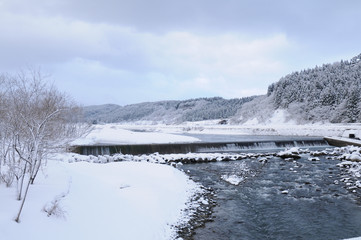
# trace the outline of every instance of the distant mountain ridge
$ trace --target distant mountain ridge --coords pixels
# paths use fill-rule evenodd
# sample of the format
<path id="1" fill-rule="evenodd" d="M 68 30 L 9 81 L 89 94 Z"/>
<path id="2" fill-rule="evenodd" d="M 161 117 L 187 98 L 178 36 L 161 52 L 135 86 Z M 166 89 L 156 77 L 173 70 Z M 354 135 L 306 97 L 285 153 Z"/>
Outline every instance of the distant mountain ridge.
<path id="1" fill-rule="evenodd" d="M 293 120 L 299 123 L 330 122 L 333 123 L 348 123 L 361 122 L 361 53 L 348 61 L 341 61 L 330 64 L 323 64 L 322 66 L 296 72 L 290 74 L 282 78 L 277 82 L 270 85 L 266 96 L 261 96 L 248 103 L 244 104 L 233 119 L 236 123 L 244 123 L 248 121 L 255 120 L 259 123 L 264 123 L 273 116 L 276 110 L 286 110 L 288 120 Z"/>
<path id="2" fill-rule="evenodd" d="M 187 121 L 196 121 L 218 119 L 233 117 L 243 104 L 254 99 L 256 96 L 240 98 L 226 100 L 220 97 L 208 98 L 201 98 L 178 101 L 170 101 L 148 102 L 122 106 L 111 104 L 92 106 L 87 106 L 83 108 L 85 121 L 96 123 L 116 123 L 141 121 L 171 124 L 175 124 Z"/>
<path id="3" fill-rule="evenodd" d="M 84 107 L 84 115 L 87 122 L 109 123 L 143 121 L 158 123 L 176 124 L 188 121 L 195 121 L 230 118 L 232 124 L 240 124 L 248 122 L 257 123 L 268 123 L 276 121 L 292 121 L 300 124 L 320 122 L 343 123 L 350 123 L 361 122 L 361 53 L 349 60 L 336 62 L 332 64 L 323 64 L 322 66 L 295 72 L 283 77 L 277 82 L 269 85 L 267 95 L 231 99 L 227 100 L 219 97 L 193 99 L 181 101 L 169 101 L 149 102 L 122 106 L 111 104 L 105 105 Z"/>

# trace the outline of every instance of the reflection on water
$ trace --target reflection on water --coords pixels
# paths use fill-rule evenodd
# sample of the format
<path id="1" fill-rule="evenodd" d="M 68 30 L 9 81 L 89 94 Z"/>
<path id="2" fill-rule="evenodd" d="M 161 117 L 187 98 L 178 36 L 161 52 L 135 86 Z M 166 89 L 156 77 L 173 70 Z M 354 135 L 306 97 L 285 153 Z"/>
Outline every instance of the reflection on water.
<path id="1" fill-rule="evenodd" d="M 349 193 L 342 185 L 337 182 L 341 177 L 341 172 L 336 165 L 338 162 L 320 156 L 320 161 L 312 162 L 308 160 L 309 155 L 304 155 L 301 159 L 294 161 L 286 161 L 280 158 L 274 157 L 265 162 L 260 162 L 256 159 L 245 159 L 240 161 L 222 162 L 183 165 L 182 170 L 189 171 L 191 177 L 205 186 L 213 188 L 216 192 L 216 200 L 218 204 L 214 211 L 215 221 L 207 223 L 205 227 L 197 229 L 194 239 L 312 239 L 340 239 L 361 236 L 361 208 L 356 201 L 357 195 Z M 226 181 L 236 179 L 239 177 L 238 182 Z"/>

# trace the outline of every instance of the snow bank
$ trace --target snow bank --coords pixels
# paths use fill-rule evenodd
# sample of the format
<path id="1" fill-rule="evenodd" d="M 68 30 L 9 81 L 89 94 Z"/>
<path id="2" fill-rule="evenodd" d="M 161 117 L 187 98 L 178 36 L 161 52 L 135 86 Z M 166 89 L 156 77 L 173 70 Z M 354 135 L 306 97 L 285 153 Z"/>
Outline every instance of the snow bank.
<path id="1" fill-rule="evenodd" d="M 64 160 L 70 163 L 82 161 L 92 163 L 103 163 L 124 161 L 139 162 L 144 162 L 162 164 L 167 164 L 176 166 L 177 164 L 186 163 L 200 163 L 222 161 L 234 161 L 243 159 L 248 158 L 256 158 L 260 157 L 263 158 L 274 154 L 272 153 L 208 153 L 189 153 L 185 154 L 181 153 L 177 154 L 161 154 L 157 153 L 137 155 L 125 154 L 115 154 L 111 156 L 107 155 L 91 156 L 93 155 L 78 155 L 80 154 L 69 154 L 69 156 Z"/>
<path id="2" fill-rule="evenodd" d="M 192 137 L 171 134 L 167 133 L 153 132 L 137 132 L 124 129 L 121 125 L 113 124 L 107 124 L 105 125 L 96 125 L 92 131 L 87 135 L 72 142 L 71 145 L 86 145 L 109 144 L 140 144 L 163 143 L 170 143 L 191 142 L 195 142 L 200 141 L 199 139 Z"/>
<path id="3" fill-rule="evenodd" d="M 188 178 L 184 173 L 172 167 L 158 164 L 133 162 L 125 162 L 102 164 L 96 164 L 85 162 L 79 162 L 69 163 L 49 160 L 45 176 L 40 174 L 35 184 L 30 189 L 29 196 L 24 209 L 20 224 L 13 221 L 20 203 L 15 200 L 15 188 L 5 188 L 4 184 L 0 185 L 0 227 L 1 239 L 13 240 L 22 239 L 76 239 L 171 239 L 174 235 L 173 225 L 179 224 L 180 219 L 187 220 L 185 214 L 181 212 L 186 208 L 190 198 L 199 190 L 199 186 Z M 49 205 L 54 199 L 59 199 L 59 217 L 49 216 L 42 210 L 45 205 Z M 69 155 L 63 155 L 63 159 L 69 158 Z"/>

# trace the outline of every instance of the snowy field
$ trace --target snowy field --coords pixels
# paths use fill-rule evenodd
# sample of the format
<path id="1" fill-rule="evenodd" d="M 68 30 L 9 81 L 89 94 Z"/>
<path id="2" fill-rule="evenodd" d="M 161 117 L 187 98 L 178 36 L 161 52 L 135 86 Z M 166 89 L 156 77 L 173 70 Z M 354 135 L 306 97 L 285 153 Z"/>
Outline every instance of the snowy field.
<path id="1" fill-rule="evenodd" d="M 159 143 L 172 143 L 191 142 L 195 142 L 200 140 L 192 137 L 176 135 L 157 131 L 148 132 L 146 131 L 147 127 L 144 129 L 140 128 L 139 130 L 133 131 L 126 130 L 123 125 L 113 124 L 107 124 L 103 125 L 98 125 L 94 126 L 90 132 L 86 135 L 72 142 L 72 145 L 87 145 L 110 144 L 136 144 Z"/>
<path id="2" fill-rule="evenodd" d="M 187 208 L 191 198 L 196 192 L 200 191 L 199 186 L 192 181 L 182 172 L 170 166 L 148 163 L 125 162 L 102 164 L 83 162 L 68 163 L 71 154 L 61 154 L 48 161 L 46 168 L 38 177 L 35 183 L 31 188 L 24 209 L 20 224 L 13 221 L 21 203 L 15 200 L 16 191 L 15 187 L 5 188 L 4 184 L 0 184 L 0 227 L 1 239 L 8 240 L 33 239 L 72 239 L 76 240 L 89 239 L 174 239 L 175 230 L 172 226 L 188 219 L 183 210 Z M 50 217 L 43 208 L 50 210 L 56 200 L 59 206 Z"/>
<path id="3" fill-rule="evenodd" d="M 73 142 L 73 145 L 115 144 L 130 144 L 173 143 L 196 142 L 200 139 L 188 136 L 181 136 L 186 133 L 200 134 L 244 135 L 262 135 L 301 136 L 317 136 L 322 137 L 326 136 L 339 137 L 347 137 L 353 133 L 357 138 L 361 138 L 361 124 L 320 124 L 298 125 L 290 123 L 283 123 L 277 124 L 273 122 L 267 125 L 256 124 L 234 125 L 218 125 L 219 120 L 215 121 L 194 122 L 175 125 L 166 125 L 162 124 L 148 125 L 143 123 L 125 124 L 112 124 L 96 125 L 92 131 L 88 135 Z"/>

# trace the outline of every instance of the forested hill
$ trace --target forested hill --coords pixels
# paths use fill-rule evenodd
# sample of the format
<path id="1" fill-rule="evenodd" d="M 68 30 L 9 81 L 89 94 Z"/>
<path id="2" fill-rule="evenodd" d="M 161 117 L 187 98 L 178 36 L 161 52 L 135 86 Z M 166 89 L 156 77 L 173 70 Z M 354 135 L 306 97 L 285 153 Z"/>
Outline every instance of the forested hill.
<path id="1" fill-rule="evenodd" d="M 233 123 L 242 123 L 257 119 L 257 123 L 266 123 L 273 117 L 276 110 L 285 110 L 287 120 L 293 120 L 299 123 L 330 122 L 335 123 L 348 122 L 361 122 L 361 54 L 349 60 L 342 61 L 292 73 L 283 77 L 277 82 L 269 86 L 267 95 L 227 100 L 219 97 L 211 98 L 202 98 L 180 101 L 166 101 L 142 103 L 124 106 L 112 105 L 89 106 L 84 108 L 85 119 L 90 122 L 106 123 L 125 122 L 144 121 L 162 123 L 180 123 L 186 121 L 196 121 L 227 118 L 232 118 Z"/>
<path id="2" fill-rule="evenodd" d="M 261 122 L 269 118 L 276 109 L 285 109 L 289 114 L 289 118 L 295 120 L 299 123 L 316 122 L 328 121 L 333 123 L 348 122 L 361 122 L 361 56 L 361 54 L 347 61 L 342 61 L 331 64 L 325 64 L 319 67 L 314 68 L 292 73 L 282 78 L 277 82 L 269 86 L 267 96 L 260 97 L 249 103 L 245 104 L 237 115 L 241 122 L 256 118 Z M 265 112 L 265 106 L 269 107 Z"/>
<path id="3" fill-rule="evenodd" d="M 84 114 L 86 121 L 96 123 L 112 123 L 123 122 L 146 121 L 161 123 L 180 123 L 186 121 L 195 121 L 217 119 L 228 118 L 234 116 L 244 103 L 248 102 L 254 99 L 256 97 L 251 97 L 232 99 L 227 100 L 219 97 L 213 98 L 202 98 L 180 101 L 171 101 L 149 102 L 123 106 L 109 104 L 107 105 L 91 106 L 84 107 Z"/>

